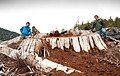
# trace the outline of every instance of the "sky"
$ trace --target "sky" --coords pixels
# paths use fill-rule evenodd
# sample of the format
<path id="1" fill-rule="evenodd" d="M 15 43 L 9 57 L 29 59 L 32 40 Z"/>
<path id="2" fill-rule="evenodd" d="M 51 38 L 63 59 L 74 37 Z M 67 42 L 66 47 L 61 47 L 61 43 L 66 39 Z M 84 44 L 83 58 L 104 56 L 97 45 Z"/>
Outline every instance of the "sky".
<path id="1" fill-rule="evenodd" d="M 108 19 L 111 15 L 112 18 L 119 17 L 120 17 L 120 1 L 118 0 L 0 0 L 0 27 L 13 31 L 20 33 L 19 29 L 23 26 L 29 21 L 31 24 L 30 28 L 31 27 L 34 26 L 42 33 L 46 33 L 51 31 L 54 30 L 58 29 L 59 30 L 63 29 L 63 28 L 68 30 L 69 29 L 73 28 L 78 19 L 80 23 L 84 22 L 93 21 L 94 19 L 94 15 L 97 15 L 104 19 Z"/>

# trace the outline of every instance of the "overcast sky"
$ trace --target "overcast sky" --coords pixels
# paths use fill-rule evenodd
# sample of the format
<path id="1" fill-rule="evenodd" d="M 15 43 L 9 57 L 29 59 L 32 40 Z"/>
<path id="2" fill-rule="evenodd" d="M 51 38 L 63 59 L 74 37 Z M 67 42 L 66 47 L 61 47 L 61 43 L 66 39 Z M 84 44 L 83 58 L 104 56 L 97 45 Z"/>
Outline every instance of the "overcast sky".
<path id="1" fill-rule="evenodd" d="M 112 18 L 119 17 L 120 17 L 120 1 L 118 0 L 0 0 L 0 27 L 20 33 L 19 30 L 22 26 L 24 26 L 27 21 L 28 21 L 31 23 L 31 27 L 34 26 L 39 29 L 39 31 L 43 33 L 48 32 L 52 31 L 50 30 L 54 30 L 57 28 L 58 30 L 63 29 L 61 28 L 68 29 L 73 28 L 78 18 L 81 24 L 83 20 L 85 22 L 89 21 L 93 21 L 94 20 L 93 16 L 97 14 L 98 15 L 102 18 L 107 18 L 107 19 L 111 16 Z"/>

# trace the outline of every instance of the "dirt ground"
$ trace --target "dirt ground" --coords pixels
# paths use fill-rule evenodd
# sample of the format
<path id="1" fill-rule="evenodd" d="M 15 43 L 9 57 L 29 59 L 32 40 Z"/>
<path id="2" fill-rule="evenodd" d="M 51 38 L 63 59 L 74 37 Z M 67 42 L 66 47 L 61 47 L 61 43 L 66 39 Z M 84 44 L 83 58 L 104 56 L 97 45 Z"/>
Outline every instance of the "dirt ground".
<path id="1" fill-rule="evenodd" d="M 85 74 L 81 74 L 84 76 L 120 76 L 120 67 L 118 67 L 114 64 L 110 64 L 110 63 L 105 61 L 101 61 L 97 58 L 89 54 L 85 53 L 84 54 L 82 53 L 77 54 L 79 55 L 75 54 L 77 55 L 74 54 L 74 55 L 69 52 L 67 52 L 60 50 L 52 50 L 51 57 L 47 58 L 51 60 L 67 66 L 74 68 L 78 70 L 79 70 Z M 76 75 L 76 73 L 74 76 L 80 76 L 79 74 Z"/>
<path id="2" fill-rule="evenodd" d="M 44 76 L 42 75 L 51 76 L 120 76 L 120 67 L 119 67 L 114 64 L 112 64 L 106 61 L 101 60 L 103 61 L 101 61 L 96 57 L 90 54 L 81 52 L 82 53 L 72 53 L 68 51 L 64 51 L 59 49 L 54 49 L 56 50 L 51 50 L 51 52 L 50 57 L 47 58 L 58 63 L 74 68 L 81 71 L 82 72 L 84 73 L 80 73 L 74 72 L 69 75 L 66 74 L 62 71 L 55 71 L 55 69 L 48 73 L 44 73 L 38 70 L 34 70 L 35 72 L 34 76 Z M 18 68 L 18 72 L 17 70 L 16 75 L 21 74 L 28 72 L 30 72 L 30 71 L 22 61 L 12 59 L 6 56 L 7 55 L 0 54 L 0 61 L 4 63 L 5 65 L 5 70 L 10 69 L 8 68 L 13 69 L 17 67 Z M 70 51 L 72 51 L 71 49 Z"/>
<path id="3" fill-rule="evenodd" d="M 108 46 L 108 50 L 104 52 L 97 52 L 97 54 L 92 52 L 93 53 L 88 53 L 81 51 L 80 53 L 76 53 L 71 49 L 67 49 L 64 51 L 60 49 L 56 48 L 52 50 L 49 50 L 50 54 L 50 55 L 51 56 L 46 58 L 48 59 L 55 62 L 59 63 L 63 65 L 65 65 L 69 67 L 71 67 L 80 71 L 84 73 L 80 73 L 74 72 L 68 75 L 66 74 L 62 71 L 56 71 L 54 68 L 51 72 L 47 73 L 41 72 L 40 70 L 36 70 L 33 66 L 34 70 L 34 72 L 33 76 L 120 76 L 120 63 L 119 65 L 120 57 L 120 50 L 119 52 L 120 46 L 112 45 L 114 43 L 106 43 L 110 46 Z M 15 60 L 5 55 L 0 53 L 0 61 L 4 63 L 5 65 L 5 70 L 9 70 L 7 69 L 14 70 L 15 68 L 19 68 L 18 69 L 16 72 L 16 76 L 24 76 L 24 74 L 28 72 L 30 72 L 30 70 L 29 70 L 24 62 L 20 60 Z M 26 74 L 25 76 L 30 76 L 28 73 L 28 75 Z M 14 47 L 13 45 L 11 46 L 15 48 L 19 46 Z M 117 63 L 119 64 L 116 64 Z"/>
<path id="4" fill-rule="evenodd" d="M 113 42 L 109 42 L 109 41 L 105 44 L 107 44 L 108 48 L 107 50 L 97 51 L 97 49 L 95 53 L 95 51 L 90 52 L 92 53 L 88 53 L 81 51 L 80 53 L 76 53 L 71 49 L 67 49 L 64 51 L 57 48 L 53 49 L 55 50 L 50 50 L 50 57 L 48 57 L 49 60 L 65 65 L 76 69 L 81 71 L 82 73 L 83 71 L 83 74 L 73 73 L 71 75 L 67 75 L 64 74 L 60 72 L 55 73 L 57 72 L 55 72 L 51 75 L 54 76 L 60 76 L 62 74 L 65 76 L 69 76 L 73 75 L 74 76 L 120 76 L 120 44 L 117 44 Z"/>

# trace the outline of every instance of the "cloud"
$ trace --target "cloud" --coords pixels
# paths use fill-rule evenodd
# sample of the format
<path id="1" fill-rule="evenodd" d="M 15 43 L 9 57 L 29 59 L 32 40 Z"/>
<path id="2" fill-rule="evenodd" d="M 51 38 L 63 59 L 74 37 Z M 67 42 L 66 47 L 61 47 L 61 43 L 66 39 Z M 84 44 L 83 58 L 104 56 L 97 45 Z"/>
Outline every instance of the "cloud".
<path id="1" fill-rule="evenodd" d="M 60 29 L 65 28 L 72 28 L 79 17 L 80 22 L 85 21 L 83 22 L 91 21 L 93 20 L 93 16 L 96 14 L 103 18 L 109 18 L 109 16 L 112 16 L 114 19 L 116 16 L 120 17 L 120 4 L 119 6 L 120 1 L 118 0 L 0 0 L 0 27 L 1 27 L 12 30 L 13 31 L 19 32 L 19 28 L 24 25 L 26 21 L 30 21 L 31 23 L 31 25 L 33 25 L 39 28 L 41 32 L 49 32 L 50 30 L 54 30 L 56 27 Z"/>
<path id="2" fill-rule="evenodd" d="M 3 8 L 12 7 L 10 8 L 14 7 L 19 8 L 29 7 L 27 8 L 31 7 L 29 8 L 34 7 L 56 7 L 60 8 L 61 7 L 63 8 L 68 7 L 72 7 L 70 8 L 74 7 L 72 8 L 87 7 L 96 7 L 101 6 L 102 8 L 102 5 L 111 5 L 112 7 L 119 6 L 120 6 L 119 4 L 120 2 L 119 0 L 0 0 L 0 6 Z"/>

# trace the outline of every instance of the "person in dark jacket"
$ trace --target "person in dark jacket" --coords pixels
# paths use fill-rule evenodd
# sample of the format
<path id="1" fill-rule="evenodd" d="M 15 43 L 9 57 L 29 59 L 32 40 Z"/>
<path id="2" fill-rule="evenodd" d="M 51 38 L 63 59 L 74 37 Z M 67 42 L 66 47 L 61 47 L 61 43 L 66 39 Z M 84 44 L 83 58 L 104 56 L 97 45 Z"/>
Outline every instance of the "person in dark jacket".
<path id="1" fill-rule="evenodd" d="M 26 22 L 26 25 L 21 28 L 20 30 L 22 38 L 24 38 L 28 36 L 32 35 L 32 34 L 31 30 L 29 26 L 30 26 L 30 22 Z"/>
<path id="2" fill-rule="evenodd" d="M 108 36 L 107 35 L 107 33 L 105 27 L 105 26 L 102 19 L 100 19 L 98 15 L 96 15 L 94 16 L 95 20 L 92 24 L 92 30 L 93 32 L 97 32 L 98 33 L 104 37 Z"/>

